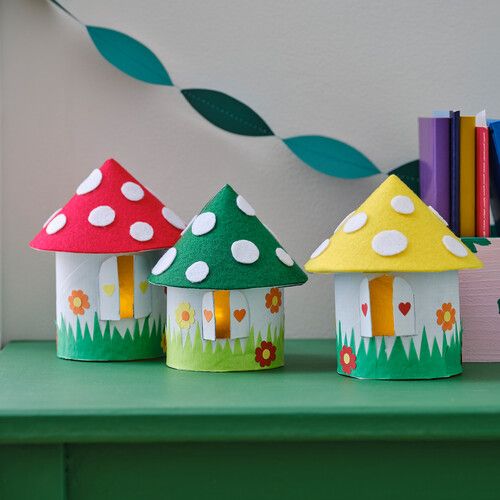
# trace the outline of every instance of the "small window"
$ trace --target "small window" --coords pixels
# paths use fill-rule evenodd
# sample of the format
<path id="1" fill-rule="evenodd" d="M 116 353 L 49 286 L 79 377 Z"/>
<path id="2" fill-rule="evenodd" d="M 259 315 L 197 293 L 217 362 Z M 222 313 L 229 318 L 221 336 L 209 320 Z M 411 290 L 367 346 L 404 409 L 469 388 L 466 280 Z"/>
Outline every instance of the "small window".
<path id="1" fill-rule="evenodd" d="M 249 337 L 249 314 L 248 303 L 243 293 L 237 291 L 217 290 L 205 293 L 202 301 L 203 315 L 203 338 L 206 340 L 229 339 Z"/>
<path id="2" fill-rule="evenodd" d="M 147 280 L 150 269 L 148 258 L 144 255 L 124 255 L 109 258 L 102 263 L 99 274 L 99 299 L 100 307 L 99 312 L 101 320 L 118 320 L 128 318 L 140 318 L 145 317 L 151 313 L 151 290 Z"/>
<path id="3" fill-rule="evenodd" d="M 414 296 L 410 285 L 403 278 L 384 275 L 369 280 L 365 277 L 360 286 L 360 301 L 359 306 L 360 310 L 361 336 L 365 337 L 380 336 L 404 336 L 415 335 L 415 325 Z"/>

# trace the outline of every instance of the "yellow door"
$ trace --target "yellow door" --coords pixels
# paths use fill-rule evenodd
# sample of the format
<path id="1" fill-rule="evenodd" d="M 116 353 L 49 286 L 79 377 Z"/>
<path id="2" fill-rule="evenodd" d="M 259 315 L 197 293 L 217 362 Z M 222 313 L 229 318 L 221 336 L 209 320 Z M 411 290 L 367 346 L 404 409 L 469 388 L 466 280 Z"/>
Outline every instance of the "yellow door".
<path id="1" fill-rule="evenodd" d="M 230 291 L 226 290 L 213 291 L 214 308 L 215 314 L 215 321 L 216 339 L 226 339 L 230 338 L 230 326 L 231 322 L 230 301 Z"/>
<path id="2" fill-rule="evenodd" d="M 134 258 L 132 255 L 118 256 L 117 259 L 118 275 L 120 298 L 120 318 L 134 318 Z"/>
<path id="3" fill-rule="evenodd" d="M 394 327 L 393 302 L 393 284 L 394 278 L 391 276 L 382 276 L 369 281 L 370 304 L 371 308 L 372 336 L 393 336 L 395 332 Z"/>

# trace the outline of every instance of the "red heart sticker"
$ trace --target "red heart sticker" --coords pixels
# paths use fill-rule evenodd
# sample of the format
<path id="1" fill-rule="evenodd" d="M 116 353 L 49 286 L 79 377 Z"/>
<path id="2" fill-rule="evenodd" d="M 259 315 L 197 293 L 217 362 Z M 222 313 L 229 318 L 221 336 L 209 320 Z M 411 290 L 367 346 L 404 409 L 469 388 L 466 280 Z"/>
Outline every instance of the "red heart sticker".
<path id="1" fill-rule="evenodd" d="M 407 315 L 411 308 L 411 303 L 407 302 L 405 303 L 401 302 L 398 307 L 401 313 L 405 316 Z"/>
<path id="2" fill-rule="evenodd" d="M 365 316 L 366 318 L 368 309 L 368 305 L 367 303 L 363 303 L 361 306 L 362 311 L 364 316 Z"/>

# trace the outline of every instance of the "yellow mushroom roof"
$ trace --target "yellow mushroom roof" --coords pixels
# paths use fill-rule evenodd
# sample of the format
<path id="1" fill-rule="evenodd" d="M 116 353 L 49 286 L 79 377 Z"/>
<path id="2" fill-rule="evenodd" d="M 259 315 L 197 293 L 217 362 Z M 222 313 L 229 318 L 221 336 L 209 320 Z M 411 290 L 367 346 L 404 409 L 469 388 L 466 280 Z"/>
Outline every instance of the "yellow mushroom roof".
<path id="1" fill-rule="evenodd" d="M 482 263 L 448 228 L 446 223 L 436 211 L 428 206 L 395 175 L 390 175 L 366 200 L 358 209 L 347 217 L 337 228 L 332 236 L 319 245 L 305 266 L 306 271 L 313 273 L 367 272 L 437 272 L 482 267 Z"/>

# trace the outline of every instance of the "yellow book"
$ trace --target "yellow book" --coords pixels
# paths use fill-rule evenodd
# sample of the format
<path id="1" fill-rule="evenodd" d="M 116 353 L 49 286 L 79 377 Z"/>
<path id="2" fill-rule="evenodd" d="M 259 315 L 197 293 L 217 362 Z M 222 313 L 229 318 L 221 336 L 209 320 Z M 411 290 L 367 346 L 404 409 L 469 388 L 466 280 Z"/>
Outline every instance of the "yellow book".
<path id="1" fill-rule="evenodd" d="M 475 116 L 461 116 L 460 121 L 460 236 L 475 236 Z"/>

